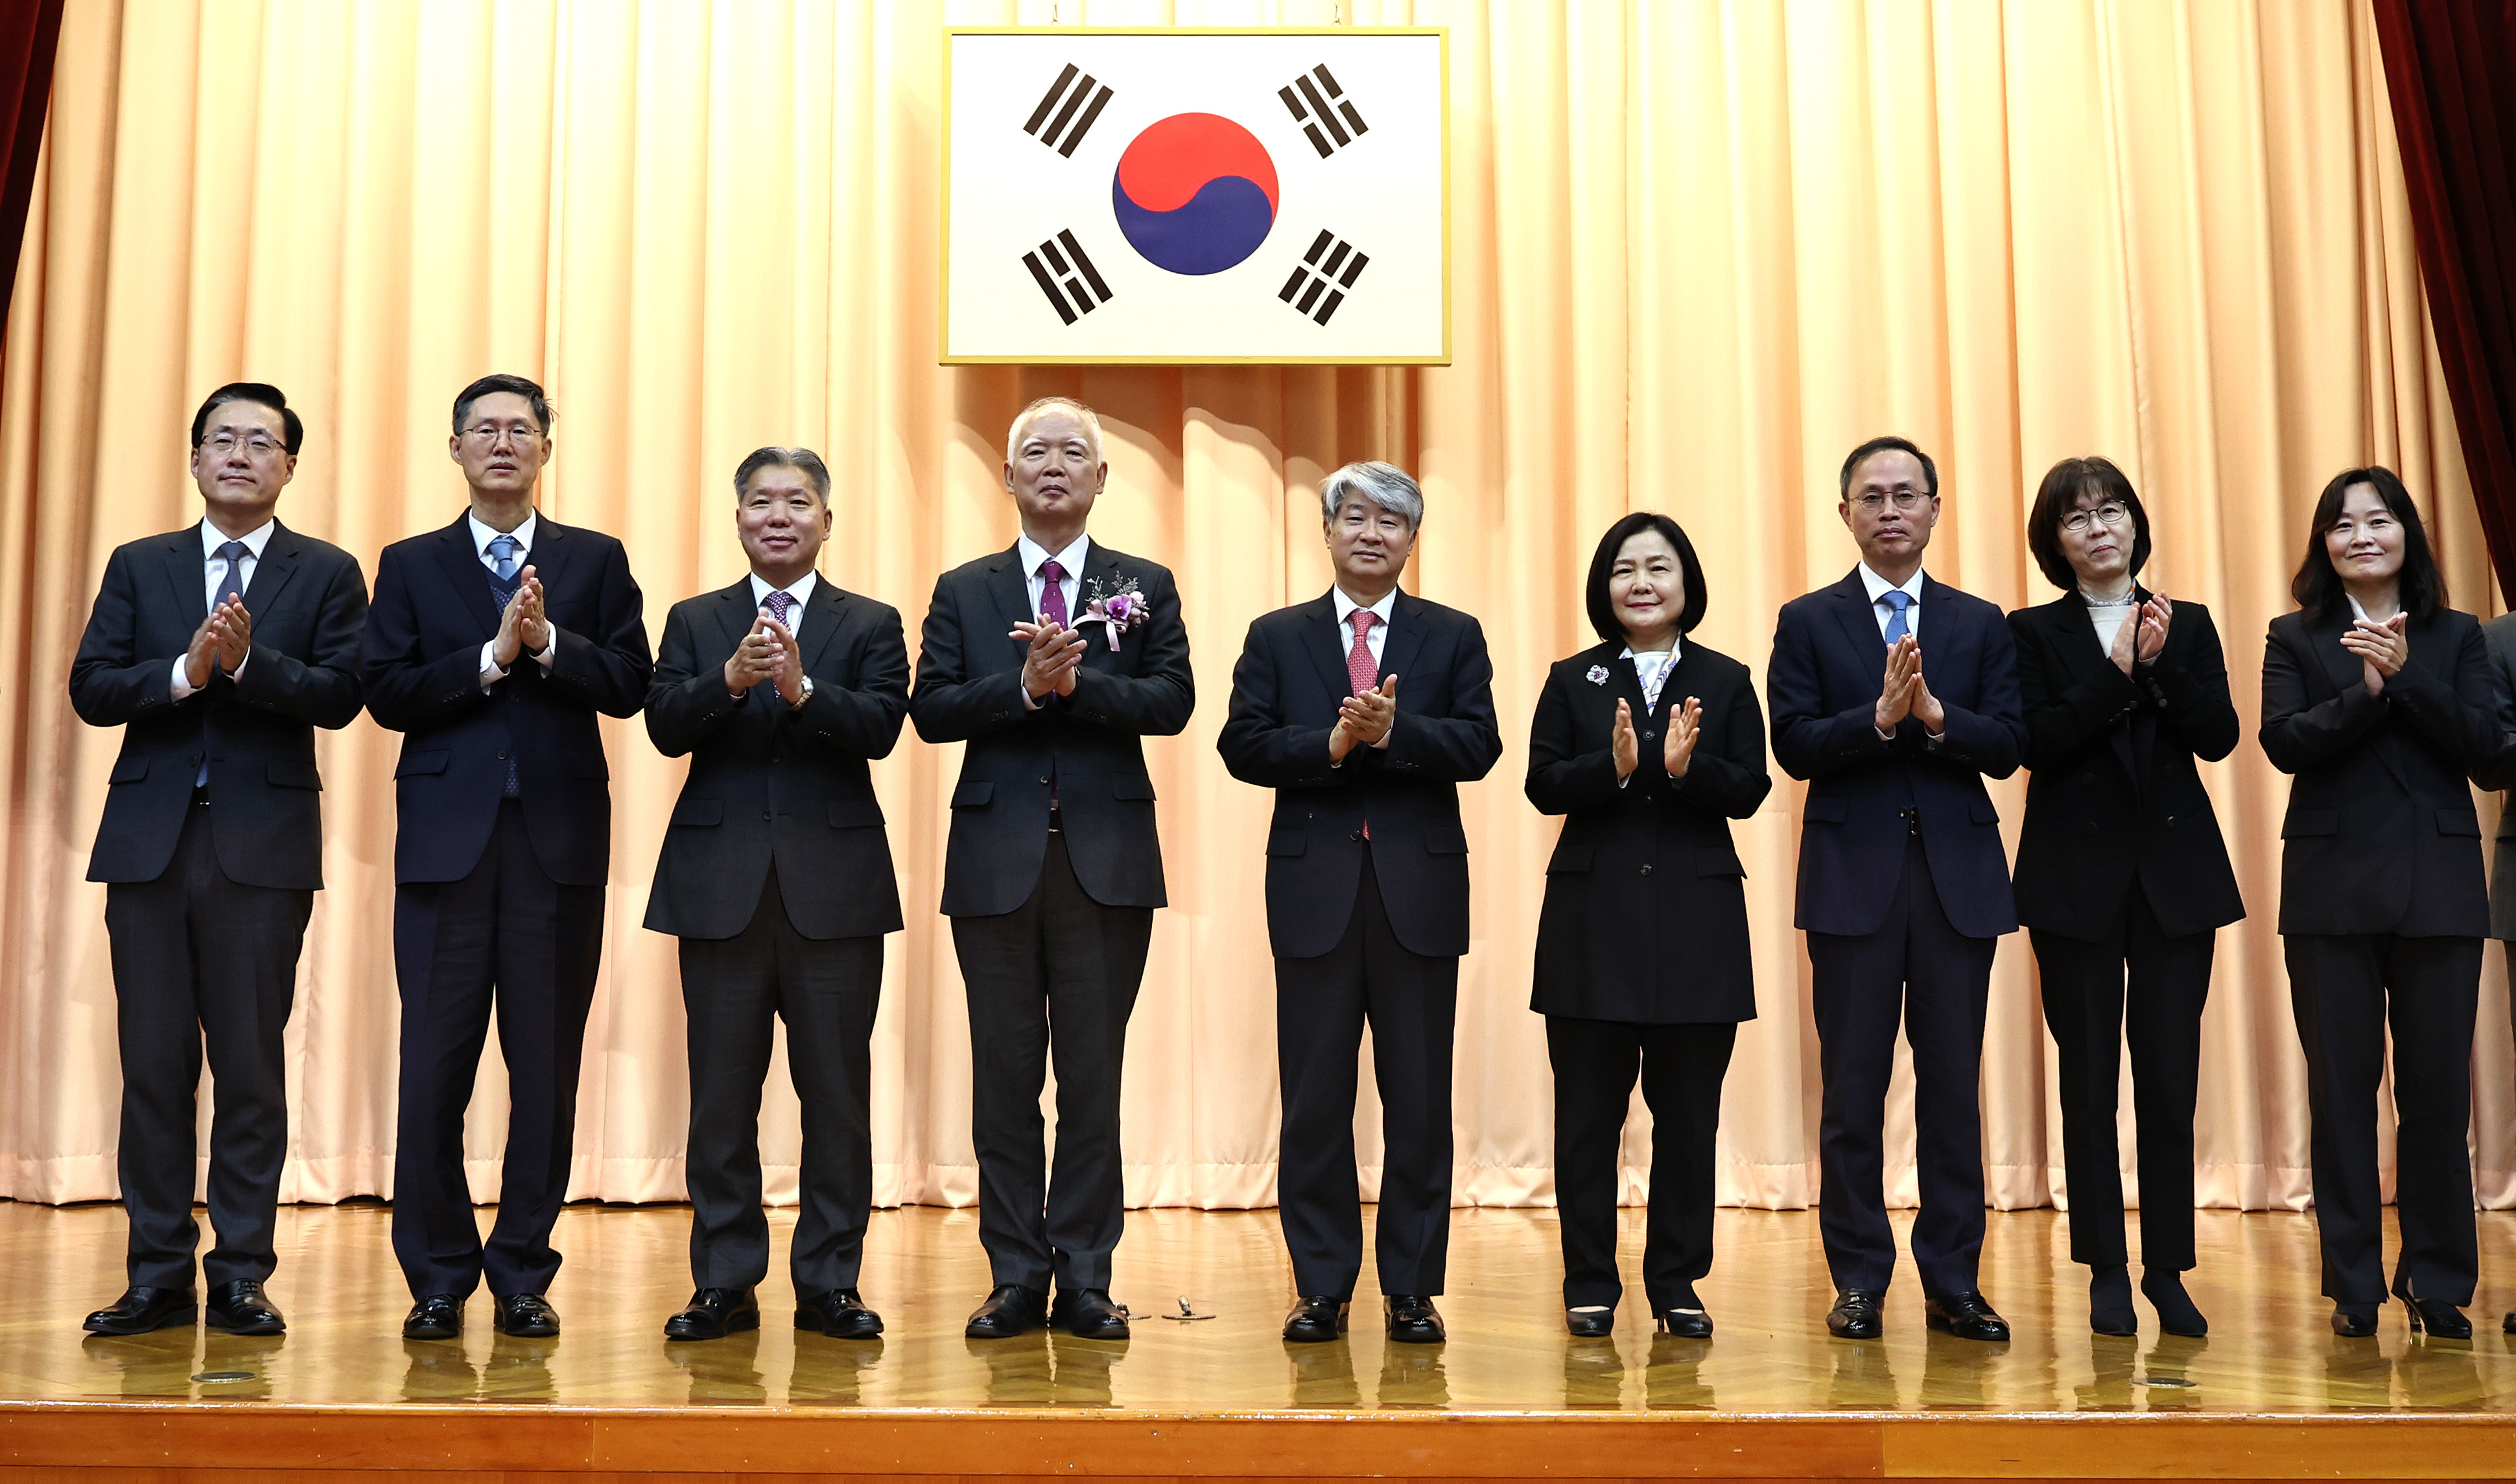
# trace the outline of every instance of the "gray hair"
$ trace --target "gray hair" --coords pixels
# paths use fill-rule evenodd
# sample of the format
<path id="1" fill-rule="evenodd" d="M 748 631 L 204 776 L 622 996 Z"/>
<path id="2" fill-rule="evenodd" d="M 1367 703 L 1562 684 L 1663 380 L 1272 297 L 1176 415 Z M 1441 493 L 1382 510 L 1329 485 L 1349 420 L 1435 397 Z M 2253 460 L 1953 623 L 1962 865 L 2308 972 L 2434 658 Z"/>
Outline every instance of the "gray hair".
<path id="1" fill-rule="evenodd" d="M 1357 461 L 1338 468 L 1323 479 L 1320 489 L 1324 521 L 1333 522 L 1349 496 L 1358 495 L 1383 510 L 1404 516 L 1411 528 L 1420 529 L 1424 512 L 1423 492 L 1414 479 L 1394 465 L 1379 461 Z"/>
<path id="2" fill-rule="evenodd" d="M 766 445 L 755 449 L 740 462 L 734 476 L 734 490 L 739 501 L 745 493 L 750 479 L 763 469 L 773 467 L 794 468 L 805 474 L 822 502 L 827 505 L 831 491 L 831 476 L 823 460 L 811 448 Z"/>
<path id="3" fill-rule="evenodd" d="M 1102 461 L 1102 431 L 1096 414 L 1088 405 L 1072 398 L 1053 396 L 1038 399 L 1026 405 L 1013 421 L 1007 436 L 1006 460 L 1009 464 L 1016 461 L 1022 439 L 1027 425 L 1040 416 L 1052 411 L 1065 411 L 1082 423 L 1095 464 Z"/>

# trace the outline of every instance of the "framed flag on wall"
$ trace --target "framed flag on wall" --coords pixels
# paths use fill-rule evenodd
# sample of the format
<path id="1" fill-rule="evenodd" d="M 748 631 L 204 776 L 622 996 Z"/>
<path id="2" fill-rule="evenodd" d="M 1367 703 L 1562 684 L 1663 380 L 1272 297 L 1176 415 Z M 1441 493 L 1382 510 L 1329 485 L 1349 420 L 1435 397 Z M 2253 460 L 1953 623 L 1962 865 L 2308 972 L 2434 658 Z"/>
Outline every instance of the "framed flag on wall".
<path id="1" fill-rule="evenodd" d="M 953 28 L 946 32 L 945 198 L 940 353 L 943 363 L 1448 363 L 1447 33 L 1442 29 Z"/>

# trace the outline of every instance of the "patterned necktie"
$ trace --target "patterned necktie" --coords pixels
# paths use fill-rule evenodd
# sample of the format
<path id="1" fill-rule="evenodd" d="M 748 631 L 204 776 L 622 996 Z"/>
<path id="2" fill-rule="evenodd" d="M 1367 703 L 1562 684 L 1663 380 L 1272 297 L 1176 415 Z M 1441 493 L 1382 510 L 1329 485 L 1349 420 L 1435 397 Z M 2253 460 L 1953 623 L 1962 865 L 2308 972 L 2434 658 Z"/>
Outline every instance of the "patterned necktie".
<path id="1" fill-rule="evenodd" d="M 216 555 L 226 562 L 226 571 L 220 580 L 215 606 L 224 604 L 231 598 L 240 598 L 243 587 L 241 562 L 251 554 L 250 549 L 243 541 L 230 540 L 218 548 Z"/>
<path id="2" fill-rule="evenodd" d="M 1347 658 L 1352 694 L 1360 696 L 1378 688 L 1377 663 L 1371 653 L 1367 635 L 1379 618 L 1370 610 L 1358 608 L 1350 615 L 1355 637 Z"/>
<path id="3" fill-rule="evenodd" d="M 1892 611 L 1884 632 L 1885 643 L 1891 647 L 1899 640 L 1908 635 L 1910 631 L 1906 613 L 1912 601 L 1911 595 L 1900 589 L 1889 589 L 1879 600 L 1889 605 Z"/>
<path id="4" fill-rule="evenodd" d="M 492 560 L 492 571 L 502 584 L 513 582 L 518 569 L 518 556 L 523 546 L 513 535 L 501 534 L 492 538 L 485 549 Z"/>
<path id="5" fill-rule="evenodd" d="M 773 619 L 780 625 L 792 630 L 790 615 L 795 604 L 794 596 L 784 591 L 773 591 L 763 601 Z"/>
<path id="6" fill-rule="evenodd" d="M 1059 562 L 1052 559 L 1043 563 L 1037 571 L 1042 582 L 1041 612 L 1044 619 L 1062 630 L 1069 626 L 1069 613 L 1062 585 L 1068 574 Z"/>

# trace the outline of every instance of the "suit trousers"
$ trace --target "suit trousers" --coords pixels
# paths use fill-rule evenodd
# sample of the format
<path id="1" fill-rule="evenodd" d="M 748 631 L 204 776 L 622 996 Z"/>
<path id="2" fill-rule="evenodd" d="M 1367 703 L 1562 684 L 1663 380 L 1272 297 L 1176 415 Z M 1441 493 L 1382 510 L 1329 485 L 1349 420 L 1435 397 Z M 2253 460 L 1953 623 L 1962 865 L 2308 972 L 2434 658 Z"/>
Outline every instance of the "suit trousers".
<path id="1" fill-rule="evenodd" d="M 690 1248 L 694 1288 L 749 1289 L 767 1277 L 770 1246 L 758 1140 L 759 1111 L 778 1019 L 785 1023 L 789 1071 L 802 1107 L 800 1208 L 788 1263 L 798 1296 L 857 1288 L 871 1197 L 869 1120 L 869 1042 L 879 999 L 885 944 L 879 935 L 817 940 L 801 937 L 788 920 L 774 864 L 753 917 L 740 935 L 725 940 L 680 939 L 679 954 L 687 1025 L 691 1100 L 686 1174 L 693 1214 Z"/>
<path id="2" fill-rule="evenodd" d="M 208 1285 L 269 1278 L 274 1269 L 275 1204 L 287 1144 L 283 1040 L 313 891 L 241 885 L 229 878 L 217 862 L 209 805 L 190 807 L 168 869 L 153 881 L 108 884 L 105 915 L 117 999 L 117 1034 L 122 1075 L 118 1173 L 129 1224 L 127 1271 L 132 1286 L 189 1288 L 193 1284 L 198 1229 L 191 1210 L 197 1166 L 195 1102 L 205 1043 L 214 1078 L 207 1204 L 217 1240 L 199 1265 Z"/>
<path id="3" fill-rule="evenodd" d="M 2283 939 L 2296 1022 L 2308 1068 L 2313 1196 L 2323 1258 L 2323 1293 L 2339 1303 L 2373 1304 L 2384 1299 L 2376 1094 L 2385 1070 L 2388 1026 L 2392 1031 L 2393 1087 L 2397 1119 L 2397 1209 L 2401 1243 L 2392 1291 L 2401 1295 L 2469 1304 L 2478 1279 L 2477 1234 L 2467 1141 L 2470 1106 L 2469 1064 L 2477 1012 L 2482 948 L 2479 938 L 2374 935 L 2291 935 Z"/>
<path id="4" fill-rule="evenodd" d="M 1957 934 L 1943 910 L 1920 837 L 1911 835 L 1882 926 L 1863 936 L 1808 932 L 1814 1017 L 1822 1044 L 1821 1231 L 1836 1287 L 1882 1293 L 1890 1286 L 1896 1247 L 1883 1197 L 1883 1117 L 1900 1017 L 1912 1054 L 1919 1212 L 1911 1233 L 1912 1253 L 1927 1297 L 1975 1291 L 1985 1224 L 1978 1075 L 1995 939 Z"/>
<path id="5" fill-rule="evenodd" d="M 1367 841 L 1354 904 L 1339 945 L 1322 956 L 1276 959 L 1280 1102 L 1279 1214 L 1299 1294 L 1351 1301 L 1362 1264 L 1361 1198 L 1353 1127 L 1363 1032 L 1371 1028 L 1375 1081 L 1382 1105 L 1384 1157 L 1374 1247 L 1382 1293 L 1436 1295 L 1444 1292 L 1452 1178 L 1451 1089 L 1458 958 L 1413 954 L 1399 943 L 1389 923 Z"/>
<path id="6" fill-rule="evenodd" d="M 1644 1257 L 1645 1293 L 1652 1312 L 1701 1308 L 1693 1285 L 1708 1273 L 1713 1253 L 1716 1140 L 1723 1080 L 1736 1042 L 1736 1023 L 1638 1024 L 1549 1015 L 1545 1028 L 1555 1089 L 1555 1164 L 1566 1308 L 1615 1305 L 1622 1293 L 1616 1252 L 1619 1147 L 1637 1073 L 1653 1119 L 1650 1191 Z"/>
<path id="7" fill-rule="evenodd" d="M 2142 1265 L 2179 1273 L 2195 1266 L 2194 1124 L 2202 1019 L 2214 954 L 2215 931 L 2171 938 L 2161 931 L 2143 889 L 2135 882 L 2108 938 L 2095 944 L 2038 930 L 2030 933 L 2040 975 L 2045 1021 L 2057 1047 L 2072 1258 L 2089 1266 L 2126 1266 L 2122 1185 L 2117 1125 L 2122 1047 L 2128 1042 L 2133 1074 Z"/>
<path id="8" fill-rule="evenodd" d="M 395 953 L 401 1000 L 399 1088 L 393 1230 L 395 1251 L 412 1293 L 469 1295 L 485 1276 L 494 1296 L 546 1293 L 562 1262 L 548 1240 L 567 1188 L 584 1032 L 600 960 L 605 908 L 604 887 L 561 885 L 543 871 L 517 799 L 502 802 L 489 840 L 473 871 L 455 882 L 400 884 L 396 897 Z M 465 1166 L 465 1118 L 493 1008 L 509 1083 L 510 1110 L 497 1212 L 485 1248 L 480 1236 Z"/>
<path id="9" fill-rule="evenodd" d="M 1127 1027 L 1149 952 L 1153 908 L 1103 906 L 1085 893 L 1074 874 L 1062 831 L 1050 831 L 1038 883 L 1025 904 L 1008 914 L 952 917 L 953 942 L 967 994 L 973 1051 L 973 1144 L 980 1170 L 980 1234 L 995 1286 L 1016 1285 L 1038 1293 L 1108 1288 L 1124 1218 L 1119 1119 L 1121 1076 Z M 1040 1096 L 1054 1063 L 1058 1126 L 1053 1167 L 1048 1166 Z"/>

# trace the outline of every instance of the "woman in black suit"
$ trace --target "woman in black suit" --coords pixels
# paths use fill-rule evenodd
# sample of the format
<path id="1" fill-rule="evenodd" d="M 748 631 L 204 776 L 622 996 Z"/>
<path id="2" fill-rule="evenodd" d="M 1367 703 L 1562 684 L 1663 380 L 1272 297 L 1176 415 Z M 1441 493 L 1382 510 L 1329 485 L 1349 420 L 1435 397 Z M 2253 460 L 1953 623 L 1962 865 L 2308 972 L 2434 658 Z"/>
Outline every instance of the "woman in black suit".
<path id="1" fill-rule="evenodd" d="M 2291 593 L 2302 609 L 2271 622 L 2264 662 L 2262 744 L 2272 764 L 2294 779 L 2285 821 L 2280 926 L 2309 1081 L 2313 1195 L 2335 1333 L 2370 1336 L 2385 1294 L 2375 1100 L 2391 1027 L 2398 1131 L 2397 1199 L 2401 1243 L 2391 1291 L 2406 1301 L 2411 1329 L 2453 1339 L 2472 1334 L 2463 1313 L 2477 1281 L 2477 1238 L 2468 1157 L 2469 1069 L 2484 937 L 2490 925 L 2478 818 L 2467 779 L 2490 762 L 2500 742 L 2485 642 L 2474 616 L 2451 609 L 2415 505 L 2392 471 L 2370 467 L 2341 473 L 2323 491 Z"/>
<path id="2" fill-rule="evenodd" d="M 1585 588 L 1589 619 L 1604 641 L 1552 666 L 1535 708 L 1526 794 L 1542 813 L 1569 816 L 1550 863 L 1537 939 L 1532 1009 L 1545 1016 L 1556 1106 L 1555 1156 L 1568 1326 L 1574 1336 L 1609 1336 L 1621 1291 L 1616 1261 L 1617 1148 L 1637 1071 L 1655 1122 L 1644 1274 L 1648 1300 L 1661 1332 L 1705 1338 L 1714 1328 L 1693 1287 L 1711 1266 L 1715 1142 L 1722 1083 L 1740 1023 L 1756 1015 L 1742 875 L 1728 821 L 1751 817 L 1770 790 L 1762 714 L 1745 665 L 1682 638 L 1704 615 L 1704 576 L 1686 534 L 1669 517 L 1637 512 L 1614 523 L 1597 547 Z"/>
<path id="3" fill-rule="evenodd" d="M 2057 1046 L 2073 1259 L 2090 1268 L 2090 1326 L 2100 1335 L 2135 1335 L 2117 1130 L 2119 1068 L 2126 1039 L 2133 1069 L 2144 1291 L 2166 1334 L 2202 1336 L 2207 1323 L 2183 1287 L 2182 1274 L 2195 1265 L 2193 1140 L 2202 1009 L 2209 985 L 2216 928 L 2243 917 L 2243 904 L 2198 761 L 2226 758 L 2240 736 L 2220 641 L 2206 608 L 2142 589 L 2134 577 L 2151 553 L 2150 524 L 2129 480 L 2103 457 L 2063 460 L 2045 475 L 2028 521 L 2030 550 L 2062 598 L 2011 614 L 2032 772 L 2014 873 L 2014 894 L 2038 962 L 2046 1023 Z"/>

